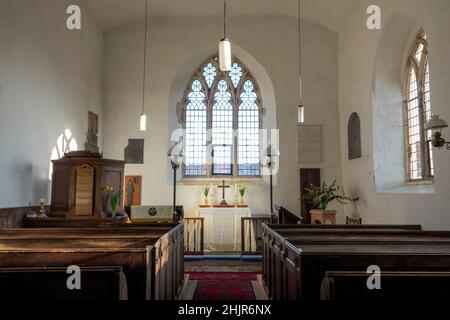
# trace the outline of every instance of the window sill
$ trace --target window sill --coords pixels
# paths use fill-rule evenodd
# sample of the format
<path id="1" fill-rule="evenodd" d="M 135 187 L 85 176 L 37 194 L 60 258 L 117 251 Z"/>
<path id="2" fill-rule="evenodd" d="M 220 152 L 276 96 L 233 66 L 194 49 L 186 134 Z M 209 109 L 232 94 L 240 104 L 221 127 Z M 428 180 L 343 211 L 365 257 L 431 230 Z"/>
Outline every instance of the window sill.
<path id="1" fill-rule="evenodd" d="M 201 185 L 216 184 L 220 184 L 224 179 L 226 184 L 238 183 L 246 183 L 256 185 L 265 185 L 267 184 L 262 177 L 242 177 L 236 178 L 228 177 L 218 178 L 220 177 L 211 178 L 203 177 L 195 178 L 185 177 L 178 182 L 178 185 L 195 186 Z"/>
<path id="2" fill-rule="evenodd" d="M 420 182 L 413 182 L 415 183 L 410 182 L 405 185 L 406 186 L 391 189 L 383 192 L 381 193 L 392 194 L 432 194 L 436 193 L 436 190 L 434 185 L 432 181 L 422 181 Z"/>

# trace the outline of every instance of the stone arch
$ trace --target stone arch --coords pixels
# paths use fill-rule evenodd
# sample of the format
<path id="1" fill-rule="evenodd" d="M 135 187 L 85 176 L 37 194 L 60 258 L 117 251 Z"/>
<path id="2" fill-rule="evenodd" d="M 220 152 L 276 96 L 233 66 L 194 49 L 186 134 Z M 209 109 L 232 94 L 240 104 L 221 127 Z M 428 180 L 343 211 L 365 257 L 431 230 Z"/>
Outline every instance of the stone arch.
<path id="1" fill-rule="evenodd" d="M 405 52 L 409 50 L 412 35 L 416 35 L 419 28 L 417 18 L 404 15 L 394 14 L 387 20 L 383 33 L 380 38 L 376 52 L 372 93 L 372 109 L 373 157 L 375 188 L 376 192 L 398 192 L 399 188 L 404 188 L 406 184 L 405 155 L 405 141 L 403 95 L 403 73 L 405 62 Z"/>

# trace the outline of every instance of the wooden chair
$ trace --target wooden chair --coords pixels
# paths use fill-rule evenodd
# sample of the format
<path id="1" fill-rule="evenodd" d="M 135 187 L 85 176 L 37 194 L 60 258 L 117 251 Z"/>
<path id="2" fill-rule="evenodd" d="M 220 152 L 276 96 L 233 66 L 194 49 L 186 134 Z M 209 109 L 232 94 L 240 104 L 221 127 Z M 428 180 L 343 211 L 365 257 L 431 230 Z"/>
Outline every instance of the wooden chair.
<path id="1" fill-rule="evenodd" d="M 362 218 L 352 218 L 347 216 L 346 219 L 346 224 L 349 225 L 362 225 Z"/>

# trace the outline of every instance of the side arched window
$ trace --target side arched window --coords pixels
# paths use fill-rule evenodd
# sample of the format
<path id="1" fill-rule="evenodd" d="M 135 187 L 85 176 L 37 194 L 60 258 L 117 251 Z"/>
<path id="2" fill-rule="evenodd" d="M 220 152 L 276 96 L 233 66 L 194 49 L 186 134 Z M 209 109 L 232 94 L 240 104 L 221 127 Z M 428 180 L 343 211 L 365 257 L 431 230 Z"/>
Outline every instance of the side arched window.
<path id="1" fill-rule="evenodd" d="M 424 128 L 425 123 L 430 119 L 432 114 L 431 105 L 430 80 L 430 73 L 427 37 L 425 33 L 420 32 L 413 44 L 408 58 L 405 79 L 405 89 L 404 89 L 405 103 L 406 152 L 407 166 L 407 177 L 410 182 L 415 182 L 425 180 L 431 180 L 434 175 L 433 154 L 432 145 L 428 142 L 431 138 Z"/>

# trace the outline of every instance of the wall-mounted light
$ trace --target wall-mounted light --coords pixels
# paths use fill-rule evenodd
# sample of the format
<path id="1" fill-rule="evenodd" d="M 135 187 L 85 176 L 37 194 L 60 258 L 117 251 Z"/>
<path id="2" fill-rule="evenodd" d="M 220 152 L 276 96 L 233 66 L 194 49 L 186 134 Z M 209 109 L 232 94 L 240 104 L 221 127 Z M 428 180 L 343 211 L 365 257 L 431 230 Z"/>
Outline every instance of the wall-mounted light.
<path id="1" fill-rule="evenodd" d="M 431 119 L 425 124 L 425 130 L 430 131 L 431 131 L 433 137 L 430 141 L 434 148 L 441 148 L 445 146 L 449 151 L 450 149 L 450 142 L 448 142 L 443 138 L 442 137 L 442 129 L 447 128 L 449 124 L 445 121 L 439 118 L 439 115 L 433 115 Z"/>

